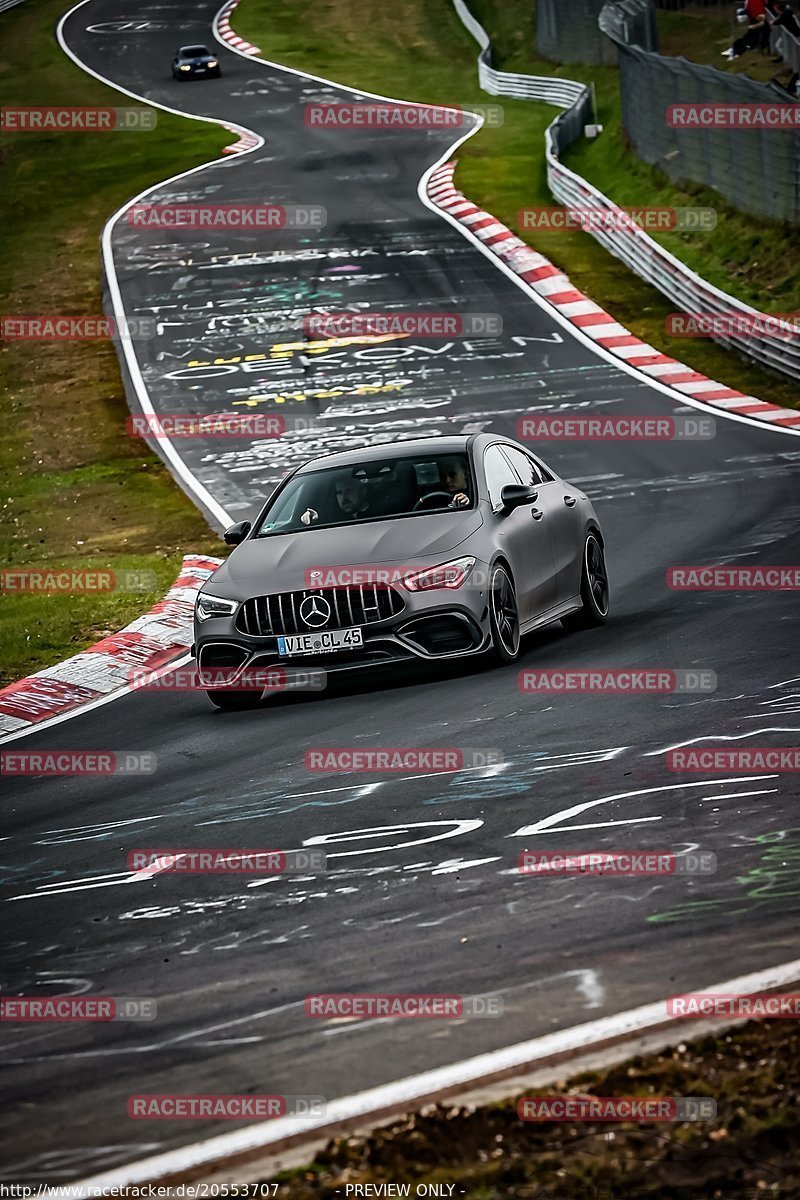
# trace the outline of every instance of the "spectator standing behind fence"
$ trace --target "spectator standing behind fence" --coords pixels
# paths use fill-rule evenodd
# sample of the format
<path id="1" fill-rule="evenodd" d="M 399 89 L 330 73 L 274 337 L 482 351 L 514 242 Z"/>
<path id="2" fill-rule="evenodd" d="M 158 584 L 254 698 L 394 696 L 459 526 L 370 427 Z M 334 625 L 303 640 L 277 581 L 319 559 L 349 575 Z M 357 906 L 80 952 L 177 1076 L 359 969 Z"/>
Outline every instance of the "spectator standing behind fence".
<path id="1" fill-rule="evenodd" d="M 794 12 L 787 0 L 772 0 L 768 5 L 768 18 L 771 26 L 781 28 L 800 43 L 800 20 Z M 791 96 L 800 99 L 800 74 L 795 70 L 785 87 Z M 778 62 L 785 61 L 780 54 L 771 61 Z"/>
<path id="2" fill-rule="evenodd" d="M 772 25 L 783 28 L 794 37 L 800 39 L 800 22 L 787 1 L 788 0 L 775 0 L 775 3 L 771 6 L 775 15 Z"/>
<path id="3" fill-rule="evenodd" d="M 769 39 L 769 28 L 767 23 L 766 6 L 766 0 L 745 0 L 743 10 L 748 22 L 748 28 L 745 34 L 740 38 L 736 39 L 730 48 L 722 52 L 722 56 L 730 61 L 750 50 L 768 45 Z"/>

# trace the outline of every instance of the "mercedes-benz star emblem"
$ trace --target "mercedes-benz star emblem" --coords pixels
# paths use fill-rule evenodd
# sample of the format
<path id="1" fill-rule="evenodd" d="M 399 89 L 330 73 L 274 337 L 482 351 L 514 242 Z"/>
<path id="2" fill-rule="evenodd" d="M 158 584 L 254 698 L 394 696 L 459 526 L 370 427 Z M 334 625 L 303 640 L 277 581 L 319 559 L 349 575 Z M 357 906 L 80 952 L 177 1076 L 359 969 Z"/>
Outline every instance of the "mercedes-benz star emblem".
<path id="1" fill-rule="evenodd" d="M 302 619 L 309 627 L 320 628 L 327 623 L 331 615 L 331 606 L 323 596 L 309 595 L 301 602 L 299 612 Z"/>

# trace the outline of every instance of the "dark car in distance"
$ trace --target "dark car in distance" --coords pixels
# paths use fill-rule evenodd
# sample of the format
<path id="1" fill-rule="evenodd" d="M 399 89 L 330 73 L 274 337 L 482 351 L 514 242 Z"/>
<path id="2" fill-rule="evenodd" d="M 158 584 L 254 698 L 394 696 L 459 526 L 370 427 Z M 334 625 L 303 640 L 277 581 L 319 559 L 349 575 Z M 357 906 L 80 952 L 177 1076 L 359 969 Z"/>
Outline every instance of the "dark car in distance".
<path id="1" fill-rule="evenodd" d="M 183 46 L 177 50 L 172 63 L 172 74 L 174 78 L 182 80 L 201 77 L 221 77 L 221 71 L 218 57 L 202 45 Z"/>
<path id="2" fill-rule="evenodd" d="M 218 708 L 236 708 L 253 701 L 252 692 L 236 681 L 275 667 L 318 668 L 326 673 L 492 654 L 497 661 L 511 663 L 519 656 L 521 635 L 560 619 L 568 629 L 603 624 L 610 608 L 603 533 L 591 502 L 580 490 L 561 479 L 538 456 L 509 438 L 482 432 L 469 436 L 420 439 L 321 456 L 299 467 L 282 480 L 253 523 L 244 520 L 226 531 L 225 540 L 237 548 L 200 589 L 195 606 L 195 650 L 202 685 Z M 225 687 L 205 686 L 223 671 Z"/>

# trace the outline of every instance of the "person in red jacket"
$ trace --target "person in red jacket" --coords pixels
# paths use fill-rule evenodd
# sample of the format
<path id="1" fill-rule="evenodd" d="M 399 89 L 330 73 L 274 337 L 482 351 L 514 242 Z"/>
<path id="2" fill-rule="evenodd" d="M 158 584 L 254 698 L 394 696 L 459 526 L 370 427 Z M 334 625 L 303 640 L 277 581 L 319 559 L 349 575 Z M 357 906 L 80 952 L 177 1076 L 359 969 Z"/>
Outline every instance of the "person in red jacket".
<path id="1" fill-rule="evenodd" d="M 741 38 L 736 39 L 731 47 L 721 55 L 730 61 L 749 50 L 769 45 L 769 29 L 767 21 L 766 0 L 745 0 L 744 11 L 748 21 L 748 30 Z"/>

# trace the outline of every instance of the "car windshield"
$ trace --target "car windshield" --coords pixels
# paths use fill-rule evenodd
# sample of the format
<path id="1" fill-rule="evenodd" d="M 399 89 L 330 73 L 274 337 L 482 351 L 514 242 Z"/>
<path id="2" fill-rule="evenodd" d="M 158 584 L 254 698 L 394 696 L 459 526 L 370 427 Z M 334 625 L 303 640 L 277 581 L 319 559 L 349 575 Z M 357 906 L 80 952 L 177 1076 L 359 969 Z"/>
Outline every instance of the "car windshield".
<path id="1" fill-rule="evenodd" d="M 256 530 L 256 536 L 263 537 L 390 518 L 404 518 L 432 512 L 462 511 L 475 506 L 475 492 L 466 453 L 430 454 L 368 460 L 352 465 L 310 471 L 294 476 L 278 495 Z"/>
<path id="2" fill-rule="evenodd" d="M 205 46 L 191 46 L 182 48 L 179 52 L 180 55 L 187 57 L 209 56 L 211 54 Z"/>

